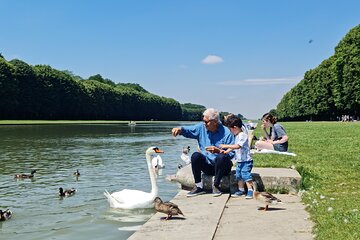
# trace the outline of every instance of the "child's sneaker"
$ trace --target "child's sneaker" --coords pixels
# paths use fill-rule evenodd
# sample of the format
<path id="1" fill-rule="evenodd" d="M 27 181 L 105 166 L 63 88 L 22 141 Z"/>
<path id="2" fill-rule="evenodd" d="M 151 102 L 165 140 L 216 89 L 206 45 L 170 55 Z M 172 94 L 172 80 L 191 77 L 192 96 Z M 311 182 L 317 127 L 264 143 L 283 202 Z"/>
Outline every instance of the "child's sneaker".
<path id="1" fill-rule="evenodd" d="M 247 194 L 245 198 L 248 199 L 252 199 L 253 197 L 253 190 L 248 190 Z"/>
<path id="2" fill-rule="evenodd" d="M 245 195 L 245 192 L 240 190 L 238 190 L 238 191 L 231 195 L 231 197 L 236 197 L 234 198 L 239 197 Z"/>

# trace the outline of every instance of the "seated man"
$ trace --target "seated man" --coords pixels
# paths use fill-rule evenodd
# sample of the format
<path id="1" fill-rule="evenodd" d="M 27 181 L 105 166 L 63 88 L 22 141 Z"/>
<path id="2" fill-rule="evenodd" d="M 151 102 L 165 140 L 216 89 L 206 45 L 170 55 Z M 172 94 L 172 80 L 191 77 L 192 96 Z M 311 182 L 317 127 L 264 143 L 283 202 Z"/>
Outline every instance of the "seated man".
<path id="1" fill-rule="evenodd" d="M 200 152 L 194 152 L 191 157 L 192 170 L 195 181 L 195 186 L 193 190 L 186 195 L 190 197 L 205 193 L 203 192 L 203 184 L 201 178 L 201 171 L 208 175 L 214 176 L 213 191 L 214 196 L 219 196 L 222 194 L 219 189 L 220 182 L 222 178 L 230 173 L 232 165 L 232 159 L 234 155 L 234 151 L 227 154 L 220 153 L 219 144 L 234 144 L 234 137 L 228 129 L 222 125 L 218 111 L 212 108 L 206 109 L 203 114 L 203 122 L 192 126 L 185 126 L 172 129 L 172 135 L 174 136 L 181 135 L 187 138 L 197 139 Z"/>

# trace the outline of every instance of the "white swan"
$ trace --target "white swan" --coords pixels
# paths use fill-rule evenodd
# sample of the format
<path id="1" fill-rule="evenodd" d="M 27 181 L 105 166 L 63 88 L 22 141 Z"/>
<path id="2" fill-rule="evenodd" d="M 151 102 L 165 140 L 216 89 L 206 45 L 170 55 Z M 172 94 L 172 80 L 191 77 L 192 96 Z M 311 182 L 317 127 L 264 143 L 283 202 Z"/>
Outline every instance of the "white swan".
<path id="1" fill-rule="evenodd" d="M 160 155 L 156 155 L 158 156 L 152 158 L 152 167 L 155 169 L 160 169 L 165 168 L 165 166 L 162 159 Z"/>
<path id="2" fill-rule="evenodd" d="M 188 148 L 183 148 L 182 154 L 181 155 L 181 159 L 185 162 L 186 166 L 188 164 L 190 164 L 191 160 L 189 155 L 190 151 L 190 146 L 186 147 Z"/>
<path id="3" fill-rule="evenodd" d="M 138 208 L 152 208 L 154 205 L 154 200 L 158 194 L 158 190 L 154 171 L 151 165 L 151 158 L 152 154 L 157 153 L 164 153 L 157 147 L 149 147 L 146 152 L 146 159 L 148 167 L 151 183 L 152 188 L 150 193 L 137 190 L 124 189 L 124 190 L 118 192 L 114 192 L 111 194 L 105 190 L 104 195 L 106 196 L 111 208 L 133 209 Z"/>

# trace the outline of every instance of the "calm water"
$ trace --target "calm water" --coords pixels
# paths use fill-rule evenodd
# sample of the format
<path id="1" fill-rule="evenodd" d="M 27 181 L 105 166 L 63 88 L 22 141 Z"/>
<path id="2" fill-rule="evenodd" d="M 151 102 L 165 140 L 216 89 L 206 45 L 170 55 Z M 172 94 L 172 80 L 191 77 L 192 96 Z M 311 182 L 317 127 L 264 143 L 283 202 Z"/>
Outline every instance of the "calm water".
<path id="1" fill-rule="evenodd" d="M 13 212 L 13 218 L 5 222 L 0 222 L 0 239 L 126 239 L 154 214 L 154 209 L 122 210 L 109 208 L 109 204 L 103 194 L 105 188 L 111 192 L 126 188 L 150 191 L 151 187 L 145 157 L 145 150 L 151 146 L 158 146 L 165 151 L 162 158 L 166 166 L 159 174 L 157 181 L 160 197 L 167 201 L 175 196 L 179 190 L 178 184 L 165 181 L 166 174 L 174 174 L 180 161 L 180 156 L 183 146 L 191 146 L 193 150 L 196 145 L 196 141 L 179 137 L 175 138 L 171 136 L 171 128 L 181 123 L 158 123 L 156 124 L 147 124 L 130 127 L 124 124 L 94 125 L 45 125 L 23 126 L 0 126 L 0 209 L 10 208 Z M 58 187 L 69 188 L 74 187 L 78 190 L 74 196 L 62 199 L 58 197 Z M 34 179 L 17 180 L 13 178 L 15 173 L 28 173 L 33 169 L 38 169 Z M 72 173 L 78 169 L 82 175 L 77 179 Z"/>

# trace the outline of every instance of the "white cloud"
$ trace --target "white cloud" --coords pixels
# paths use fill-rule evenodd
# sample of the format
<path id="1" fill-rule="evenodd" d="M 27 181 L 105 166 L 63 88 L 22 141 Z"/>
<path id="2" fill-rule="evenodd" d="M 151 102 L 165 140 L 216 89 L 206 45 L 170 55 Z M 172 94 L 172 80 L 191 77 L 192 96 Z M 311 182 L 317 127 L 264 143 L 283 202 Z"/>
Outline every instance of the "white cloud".
<path id="1" fill-rule="evenodd" d="M 223 59 L 221 57 L 214 55 L 209 55 L 205 57 L 202 61 L 203 64 L 215 64 L 223 62 Z"/>
<path id="2" fill-rule="evenodd" d="M 270 85 L 289 84 L 295 84 L 299 82 L 303 77 L 302 76 L 298 76 L 296 77 L 292 77 L 272 78 L 261 78 L 251 79 L 237 80 L 223 81 L 216 83 L 219 85 L 231 86 L 256 85 Z"/>

